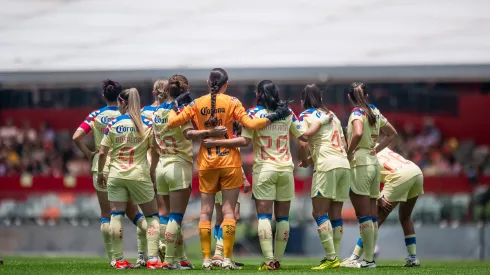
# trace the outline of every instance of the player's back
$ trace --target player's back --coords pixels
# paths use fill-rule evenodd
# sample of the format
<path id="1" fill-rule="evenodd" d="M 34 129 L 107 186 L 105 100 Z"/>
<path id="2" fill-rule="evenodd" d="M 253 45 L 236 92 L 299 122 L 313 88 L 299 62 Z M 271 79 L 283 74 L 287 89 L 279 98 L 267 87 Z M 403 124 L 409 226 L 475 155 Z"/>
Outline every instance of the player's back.
<path id="1" fill-rule="evenodd" d="M 149 164 L 147 158 L 147 152 L 151 145 L 152 124 L 149 119 L 142 117 L 144 131 L 144 135 L 140 136 L 130 116 L 125 114 L 113 119 L 106 128 L 102 145 L 112 148 L 111 155 L 110 172 L 108 177 L 121 178 L 131 180 L 140 181 L 149 180 Z"/>
<path id="2" fill-rule="evenodd" d="M 305 131 L 304 127 L 299 121 L 294 113 L 291 110 L 291 115 L 281 120 L 276 121 L 260 130 L 254 131 L 245 128 L 242 133 L 242 136 L 253 140 L 254 165 L 253 163 L 254 174 L 260 171 L 285 171 L 292 172 L 294 168 L 290 152 L 290 146 L 289 135 L 290 131 L 295 137 L 301 136 Z M 268 110 L 261 106 L 257 106 L 247 111 L 249 115 L 254 118 L 260 118 L 265 117 L 273 111 Z"/>
<path id="3" fill-rule="evenodd" d="M 206 148 L 201 145 L 197 160 L 198 167 L 200 170 L 207 169 L 241 167 L 242 164 L 240 154 L 237 148 L 222 148 L 218 147 L 212 148 Z M 215 114 L 217 121 L 217 126 L 223 126 L 227 128 L 227 137 L 232 137 L 234 133 L 232 133 L 235 109 L 242 106 L 239 100 L 225 94 L 216 94 L 216 110 Z M 188 106 L 194 109 L 195 115 L 195 125 L 199 130 L 203 130 L 212 128 L 208 121 L 211 114 L 211 95 L 207 94 L 195 100 Z"/>
<path id="4" fill-rule="evenodd" d="M 387 184 L 391 184 L 396 185 L 404 182 L 408 180 L 417 175 L 422 174 L 422 172 L 418 166 L 411 161 L 404 158 L 395 152 L 389 149 L 390 148 L 385 148 L 380 152 L 376 155 L 380 165 L 381 182 Z"/>
<path id="5" fill-rule="evenodd" d="M 193 147 L 191 141 L 186 139 L 183 132 L 188 129 L 193 129 L 192 123 L 190 122 L 182 126 L 164 131 L 163 130 L 168 123 L 168 117 L 172 110 L 172 105 L 168 103 L 163 103 L 154 111 L 152 121 L 153 119 L 153 128 L 155 139 L 157 143 L 153 145 L 158 147 L 161 160 L 160 161 L 170 162 L 175 161 L 183 161 L 192 162 Z"/>
<path id="6" fill-rule="evenodd" d="M 360 107 L 355 107 L 352 111 L 348 123 L 348 141 L 350 141 L 352 137 L 353 129 L 353 121 L 358 119 L 362 121 L 363 125 L 363 133 L 360 141 L 355 152 L 354 158 L 351 162 L 352 166 L 363 165 L 377 165 L 376 152 L 375 148 L 377 140 L 379 135 L 380 129 L 386 125 L 387 121 L 377 108 L 371 104 L 370 107 L 376 117 L 376 121 L 374 125 L 370 125 L 367 115 L 364 110 Z"/>
<path id="7" fill-rule="evenodd" d="M 160 106 L 155 106 L 147 105 L 142 108 L 141 111 L 140 110 L 142 116 L 147 118 L 151 119 L 153 118 L 153 114 L 159 107 Z"/>
<path id="8" fill-rule="evenodd" d="M 346 151 L 342 141 L 344 136 L 340 120 L 336 117 L 334 113 L 330 112 L 333 116 L 332 120 L 328 125 L 323 125 L 315 135 L 309 138 L 309 146 L 315 166 L 315 170 L 320 171 L 328 171 L 335 168 L 346 168 L 350 169 L 350 165 L 348 161 Z M 299 118 L 308 128 L 315 123 L 319 123 L 322 117 L 327 115 L 325 112 L 319 109 L 311 108 L 302 112 Z"/>

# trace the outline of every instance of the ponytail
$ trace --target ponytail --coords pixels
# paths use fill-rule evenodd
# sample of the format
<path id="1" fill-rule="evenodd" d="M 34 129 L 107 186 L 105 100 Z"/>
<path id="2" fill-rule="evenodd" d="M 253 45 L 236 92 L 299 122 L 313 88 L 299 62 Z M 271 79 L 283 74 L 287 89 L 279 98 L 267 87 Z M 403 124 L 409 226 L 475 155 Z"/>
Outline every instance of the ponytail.
<path id="1" fill-rule="evenodd" d="M 329 114 L 330 110 L 323 104 L 322 99 L 322 92 L 318 86 L 314 84 L 310 84 L 312 85 L 307 85 L 301 93 L 301 100 L 303 101 L 303 105 L 302 107 L 306 110 L 312 108 L 319 109 L 323 111 L 327 114 Z"/>
<path id="2" fill-rule="evenodd" d="M 211 71 L 209 76 L 208 83 L 210 91 L 211 101 L 211 106 L 210 117 L 206 123 L 209 127 L 216 127 L 218 123 L 218 119 L 216 117 L 216 100 L 217 94 L 220 90 L 228 81 L 228 76 L 225 70 L 220 68 L 216 68 Z"/>
<path id="3" fill-rule="evenodd" d="M 349 91 L 349 93 L 350 97 L 354 104 L 358 104 L 363 111 L 364 111 L 367 116 L 369 124 L 372 126 L 374 126 L 376 122 L 376 117 L 373 111 L 369 105 L 369 103 L 367 97 L 367 91 L 365 85 L 362 83 L 355 83 L 355 82 L 351 84 Z"/>
<path id="4" fill-rule="evenodd" d="M 154 84 L 152 93 L 155 99 L 156 100 L 161 103 L 165 101 L 166 100 L 168 96 L 165 92 L 166 89 L 168 85 L 168 80 L 164 79 L 158 79 Z"/>
<path id="5" fill-rule="evenodd" d="M 127 104 L 127 113 L 133 121 L 135 128 L 137 132 L 140 136 L 144 136 L 145 134 L 141 115 L 140 110 L 140 99 L 138 91 L 136 88 L 125 89 L 120 95 L 119 98 L 120 101 L 125 101 Z"/>

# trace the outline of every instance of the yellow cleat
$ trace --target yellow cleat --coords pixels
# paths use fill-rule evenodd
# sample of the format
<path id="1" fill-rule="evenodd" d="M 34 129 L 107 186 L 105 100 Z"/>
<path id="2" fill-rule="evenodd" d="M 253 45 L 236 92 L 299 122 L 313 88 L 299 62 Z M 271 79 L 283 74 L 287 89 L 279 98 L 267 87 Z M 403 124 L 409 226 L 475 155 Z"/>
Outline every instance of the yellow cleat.
<path id="1" fill-rule="evenodd" d="M 313 270 L 318 270 L 329 269 L 338 268 L 340 267 L 340 263 L 337 257 L 333 260 L 327 260 L 327 258 L 325 258 L 321 261 L 320 265 L 310 268 Z"/>
<path id="2" fill-rule="evenodd" d="M 272 260 L 267 263 L 266 262 L 262 262 L 258 269 L 259 271 L 268 270 L 276 270 L 280 269 L 280 263 L 277 261 Z"/>

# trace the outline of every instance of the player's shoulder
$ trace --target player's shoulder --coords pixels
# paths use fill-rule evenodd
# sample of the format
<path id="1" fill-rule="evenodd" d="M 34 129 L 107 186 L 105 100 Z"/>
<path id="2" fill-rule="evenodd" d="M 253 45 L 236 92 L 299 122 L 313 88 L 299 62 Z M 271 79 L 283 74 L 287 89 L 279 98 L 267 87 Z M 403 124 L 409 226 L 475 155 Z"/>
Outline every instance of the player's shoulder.
<path id="1" fill-rule="evenodd" d="M 380 114 L 380 112 L 378 108 L 373 104 L 369 104 L 369 106 L 373 111 L 374 114 Z"/>
<path id="2" fill-rule="evenodd" d="M 257 106 L 250 108 L 246 111 L 248 115 L 252 118 L 258 115 L 262 112 L 265 111 L 265 108 L 262 106 L 259 105 Z"/>
<path id="3" fill-rule="evenodd" d="M 109 122 L 106 127 L 104 131 L 105 136 L 106 135 L 113 129 L 116 124 L 118 124 L 127 119 L 132 119 L 126 114 L 122 114 L 124 115 L 120 115 L 114 118 L 110 121 Z"/>
<path id="4" fill-rule="evenodd" d="M 315 115 L 316 109 L 314 108 L 310 108 L 306 110 L 301 113 L 300 112 L 299 119 L 300 121 L 304 121 L 302 120 L 309 118 L 311 116 Z"/>
<path id="5" fill-rule="evenodd" d="M 152 120 L 152 119 L 145 116 L 140 117 L 142 118 L 142 121 L 143 123 L 146 127 L 151 129 L 153 125 Z"/>
<path id="6" fill-rule="evenodd" d="M 298 122 L 299 120 L 294 111 L 290 108 L 289 109 L 290 117 L 293 123 L 294 122 Z"/>
<path id="7" fill-rule="evenodd" d="M 152 112 L 156 111 L 159 107 L 160 106 L 156 106 L 146 105 L 148 106 L 143 106 L 145 107 L 141 108 L 141 112 Z"/>

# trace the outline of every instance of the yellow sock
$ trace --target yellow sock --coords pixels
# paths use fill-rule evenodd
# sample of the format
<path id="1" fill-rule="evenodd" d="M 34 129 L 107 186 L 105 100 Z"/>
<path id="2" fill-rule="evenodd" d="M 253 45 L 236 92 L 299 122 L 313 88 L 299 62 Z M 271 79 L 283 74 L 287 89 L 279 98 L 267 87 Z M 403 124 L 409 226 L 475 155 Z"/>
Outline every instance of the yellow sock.
<path id="1" fill-rule="evenodd" d="M 287 245 L 288 242 L 290 229 L 289 219 L 288 215 L 284 217 L 276 217 L 276 232 L 275 236 L 274 253 L 274 259 L 280 261 L 285 252 Z"/>
<path id="2" fill-rule="evenodd" d="M 272 235 L 272 228 L 271 223 L 272 215 L 270 214 L 258 214 L 258 232 L 261 249 L 264 256 L 267 261 L 273 260 L 274 258 L 273 252 Z"/>
<path id="3" fill-rule="evenodd" d="M 334 243 L 333 238 L 333 232 L 331 223 L 327 214 L 323 216 L 317 217 L 316 220 L 318 227 L 318 232 L 320 239 L 321 242 L 325 252 L 327 260 L 334 260 L 336 256 Z"/>
<path id="4" fill-rule="evenodd" d="M 224 258 L 228 259 L 232 259 L 234 245 L 235 241 L 236 221 L 233 219 L 224 219 L 222 224 L 221 226 L 223 234 L 223 250 Z"/>
<path id="5" fill-rule="evenodd" d="M 116 260 L 120 260 L 124 259 L 123 250 L 123 221 L 125 213 L 124 211 L 111 211 L 110 229 L 112 233 L 112 242 L 113 256 Z"/>
<path id="6" fill-rule="evenodd" d="M 165 235 L 167 224 L 168 224 L 169 216 L 159 216 L 160 226 L 160 239 L 164 244 L 165 242 Z"/>
<path id="7" fill-rule="evenodd" d="M 222 228 L 218 225 L 218 231 L 216 235 L 216 240 L 215 253 L 214 255 L 216 256 L 223 257 L 223 232 Z"/>
<path id="8" fill-rule="evenodd" d="M 101 224 L 100 228 L 102 235 L 104 246 L 107 256 L 108 260 L 110 261 L 114 260 L 113 255 L 112 243 L 112 239 L 110 225 L 110 218 L 101 218 Z"/>
<path id="9" fill-rule="evenodd" d="M 362 239 L 362 241 L 364 248 L 364 255 L 365 253 L 364 259 L 369 262 L 373 261 L 374 251 L 375 246 L 374 243 L 374 231 L 372 219 L 370 216 L 364 216 L 359 219 L 360 234 Z"/>
<path id="10" fill-rule="evenodd" d="M 405 242 L 407 250 L 409 256 L 416 256 L 416 235 L 414 234 L 410 235 L 406 235 L 405 238 Z"/>
<path id="11" fill-rule="evenodd" d="M 336 220 L 332 220 L 331 222 L 333 230 L 333 239 L 335 250 L 337 256 L 339 255 L 339 251 L 342 237 L 343 233 L 343 221 L 342 219 L 338 219 Z"/>
<path id="12" fill-rule="evenodd" d="M 147 247 L 147 236 L 146 238 L 147 224 L 146 220 L 144 217 L 141 213 L 138 213 L 134 219 L 133 222 L 137 227 L 137 246 L 138 254 L 141 254 L 146 255 Z"/>
<path id="13" fill-rule="evenodd" d="M 210 220 L 205 222 L 199 222 L 198 227 L 199 232 L 202 251 L 203 257 L 203 259 L 211 259 L 211 224 Z"/>
<path id="14" fill-rule="evenodd" d="M 147 230 L 147 235 L 148 257 L 150 258 L 154 257 L 152 258 L 158 257 L 159 240 L 160 236 L 160 228 L 158 212 L 153 214 L 145 217 L 148 229 Z"/>
<path id="15" fill-rule="evenodd" d="M 167 224 L 165 236 L 166 250 L 165 262 L 169 263 L 173 263 L 176 254 L 175 248 L 176 250 L 176 244 L 180 235 L 182 219 L 183 219 L 183 214 L 177 213 L 170 213 L 168 224 Z"/>

